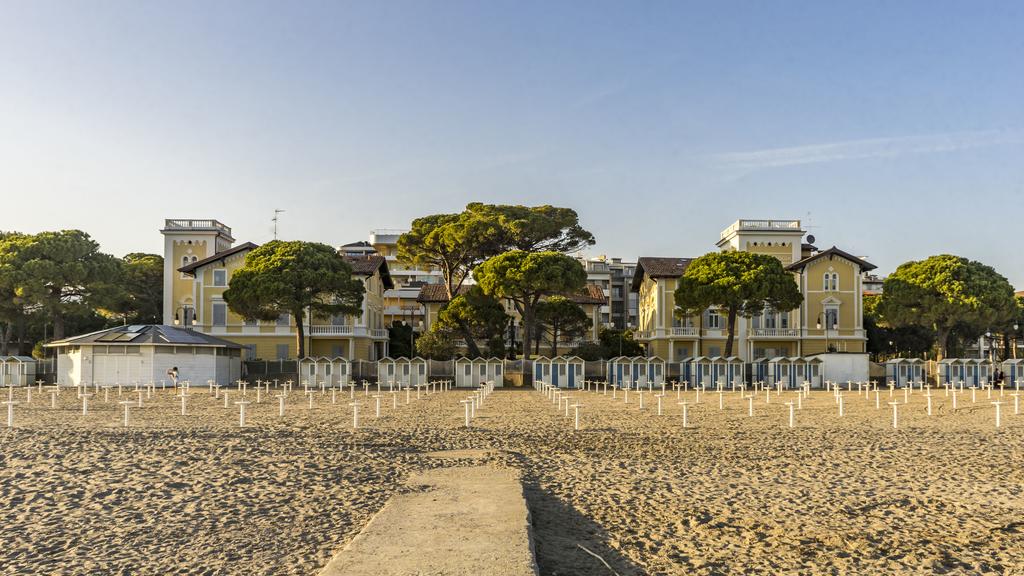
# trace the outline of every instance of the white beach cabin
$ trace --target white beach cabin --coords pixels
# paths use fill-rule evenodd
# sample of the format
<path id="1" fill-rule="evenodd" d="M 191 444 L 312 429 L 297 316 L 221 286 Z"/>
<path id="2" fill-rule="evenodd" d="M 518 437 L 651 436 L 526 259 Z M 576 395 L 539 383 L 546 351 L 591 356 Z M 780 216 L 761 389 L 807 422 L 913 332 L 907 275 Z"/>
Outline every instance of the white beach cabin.
<path id="1" fill-rule="evenodd" d="M 0 386 L 24 386 L 34 383 L 36 374 L 36 360 L 28 356 L 0 356 Z"/>
<path id="2" fill-rule="evenodd" d="M 395 358 L 384 357 L 378 361 L 378 381 L 384 384 L 392 382 L 403 387 L 426 384 L 428 380 L 427 369 L 427 361 L 421 357 L 407 358 L 403 357 Z"/>
<path id="3" fill-rule="evenodd" d="M 306 381 L 312 386 L 316 386 L 323 382 L 330 386 L 346 386 L 350 384 L 351 366 L 348 359 L 341 357 L 330 358 L 324 357 L 306 357 L 299 361 L 300 381 Z"/>
<path id="4" fill-rule="evenodd" d="M 893 358 L 885 361 L 886 377 L 887 384 L 890 381 L 895 382 L 895 387 L 902 388 L 923 380 L 924 360 L 917 358 Z"/>

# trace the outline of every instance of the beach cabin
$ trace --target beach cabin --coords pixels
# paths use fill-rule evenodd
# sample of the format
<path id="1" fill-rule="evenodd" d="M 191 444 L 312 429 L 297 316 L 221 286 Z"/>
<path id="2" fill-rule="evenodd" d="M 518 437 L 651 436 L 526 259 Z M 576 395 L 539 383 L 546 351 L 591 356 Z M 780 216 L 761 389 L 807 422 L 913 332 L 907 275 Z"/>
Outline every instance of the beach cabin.
<path id="1" fill-rule="evenodd" d="M 0 386 L 24 386 L 34 383 L 36 372 L 36 360 L 28 356 L 0 356 Z"/>
<path id="2" fill-rule="evenodd" d="M 533 374 L 534 382 L 542 382 L 548 384 L 554 384 L 552 380 L 551 359 L 545 356 L 539 356 L 533 360 Z"/>
<path id="3" fill-rule="evenodd" d="M 378 381 L 384 384 L 392 382 L 403 387 L 426 384 L 428 380 L 427 369 L 427 361 L 419 357 L 410 358 L 401 357 L 393 359 L 386 357 L 378 361 Z"/>
<path id="4" fill-rule="evenodd" d="M 481 358 L 471 359 L 463 357 L 455 360 L 455 387 L 470 388 L 475 388 L 486 382 L 494 382 L 495 387 L 501 387 L 503 379 L 503 363 L 501 359 L 495 358 Z"/>
<path id="5" fill-rule="evenodd" d="M 631 381 L 632 365 L 632 358 L 624 356 L 618 356 L 609 360 L 607 366 L 607 380 L 609 384 L 619 387 L 626 381 Z"/>
<path id="6" fill-rule="evenodd" d="M 322 381 L 329 386 L 347 386 L 350 382 L 351 369 L 350 362 L 342 357 L 329 358 L 325 357 L 307 357 L 299 360 L 299 380 L 308 382 L 310 386 L 318 386 Z"/>
<path id="7" fill-rule="evenodd" d="M 172 385 L 168 371 L 176 367 L 179 381 L 189 380 L 194 386 L 202 386 L 211 380 L 224 386 L 241 379 L 241 346 L 235 343 L 188 329 L 165 325 L 127 325 L 64 339 L 48 343 L 45 347 L 57 349 L 57 385 L 76 386 L 84 384 L 114 385 L 118 384 L 153 383 L 166 386 Z"/>
<path id="8" fill-rule="evenodd" d="M 643 358 L 638 358 L 643 376 L 643 382 L 651 386 L 659 386 L 665 381 L 666 367 L 666 362 L 661 358 L 657 356 Z"/>
<path id="9" fill-rule="evenodd" d="M 964 381 L 964 365 L 960 358 L 944 358 L 937 363 L 936 373 L 938 386 L 943 386 L 947 385 L 956 386 L 960 381 Z"/>
<path id="10" fill-rule="evenodd" d="M 819 357 L 813 356 L 803 358 L 803 367 L 802 371 L 798 370 L 798 375 L 801 384 L 805 381 L 809 382 L 812 388 L 823 388 L 823 373 L 824 361 Z"/>
<path id="11" fill-rule="evenodd" d="M 771 386 L 776 386 L 780 383 L 785 388 L 795 389 L 801 387 L 805 381 L 810 383 L 811 387 L 817 388 L 822 386 L 822 367 L 823 361 L 817 357 L 777 357 L 767 360 L 767 378 L 765 382 Z"/>
<path id="12" fill-rule="evenodd" d="M 751 382 L 768 382 L 768 366 L 769 358 L 759 358 L 754 360 L 750 363 L 749 372 L 751 376 Z"/>
<path id="13" fill-rule="evenodd" d="M 692 362 L 695 357 L 685 357 L 680 361 L 679 370 L 679 382 L 688 382 L 692 381 L 692 371 L 693 367 Z"/>
<path id="14" fill-rule="evenodd" d="M 738 357 L 734 356 L 726 357 L 716 356 L 709 359 L 710 363 L 710 377 L 709 388 L 718 389 L 719 385 L 724 389 L 730 389 L 734 381 L 738 383 L 743 382 L 745 377 L 744 362 Z"/>
<path id="15" fill-rule="evenodd" d="M 1001 368 L 1004 374 L 1004 385 L 1008 388 L 1018 389 L 1017 381 L 1020 381 L 1020 387 L 1024 387 L 1024 359 L 1007 359 L 1002 363 Z"/>
<path id="16" fill-rule="evenodd" d="M 551 384 L 561 388 L 579 388 L 584 378 L 584 373 L 585 363 L 581 358 L 574 356 L 558 356 L 550 360 L 551 370 Z"/>
<path id="17" fill-rule="evenodd" d="M 885 362 L 886 378 L 886 382 L 894 381 L 897 388 L 901 388 L 911 386 L 916 382 L 923 381 L 924 361 L 918 358 L 893 358 Z"/>
<path id="18" fill-rule="evenodd" d="M 695 356 L 691 361 L 691 377 L 688 383 L 693 386 L 702 385 L 706 387 L 711 387 L 712 358 L 704 356 Z"/>

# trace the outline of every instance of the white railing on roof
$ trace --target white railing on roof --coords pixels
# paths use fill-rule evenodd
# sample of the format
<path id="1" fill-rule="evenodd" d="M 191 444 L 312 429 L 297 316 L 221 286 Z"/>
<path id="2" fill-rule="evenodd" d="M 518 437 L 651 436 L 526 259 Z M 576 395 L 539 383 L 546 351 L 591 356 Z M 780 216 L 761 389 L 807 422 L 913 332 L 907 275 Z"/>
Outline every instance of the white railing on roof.
<path id="1" fill-rule="evenodd" d="M 231 234 L 231 228 L 214 219 L 165 219 L 165 230 L 217 230 L 225 233 L 230 236 Z"/>
<path id="2" fill-rule="evenodd" d="M 775 220 L 771 219 L 763 220 L 741 219 L 735 222 L 723 231 L 720 236 L 723 239 L 738 231 L 743 230 L 801 230 L 801 225 L 800 220 Z"/>

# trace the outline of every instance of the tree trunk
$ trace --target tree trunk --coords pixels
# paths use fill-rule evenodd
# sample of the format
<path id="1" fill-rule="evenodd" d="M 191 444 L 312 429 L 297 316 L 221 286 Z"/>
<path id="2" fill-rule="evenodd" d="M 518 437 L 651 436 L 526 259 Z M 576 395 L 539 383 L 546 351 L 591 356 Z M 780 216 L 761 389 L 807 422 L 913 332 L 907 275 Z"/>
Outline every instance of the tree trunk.
<path id="1" fill-rule="evenodd" d="M 521 308 L 520 313 L 522 318 L 523 334 L 523 354 L 524 360 L 530 358 L 530 344 L 532 343 L 533 319 L 533 312 L 532 307 L 523 305 Z"/>
<path id="2" fill-rule="evenodd" d="M 293 317 L 295 318 L 296 326 L 297 350 L 297 359 L 301 359 L 305 357 L 305 342 L 304 319 L 304 314 L 302 310 L 293 311 Z"/>
<path id="3" fill-rule="evenodd" d="M 469 328 L 464 322 L 460 321 L 458 323 L 460 333 L 466 342 L 468 355 L 470 358 L 481 357 L 481 353 Z M 413 353 L 410 357 L 414 356 L 414 353 Z"/>
<path id="4" fill-rule="evenodd" d="M 7 356 L 12 355 L 9 349 L 14 327 L 12 322 L 6 322 L 0 332 L 0 354 Z"/>
<path id="5" fill-rule="evenodd" d="M 58 307 L 53 314 L 53 325 L 54 329 L 53 336 L 53 340 L 59 340 L 64 338 L 65 330 L 65 323 L 63 313 Z"/>
<path id="6" fill-rule="evenodd" d="M 729 309 L 727 323 L 727 337 L 724 355 L 727 358 L 732 356 L 732 351 L 734 339 L 734 334 L 737 315 L 736 307 L 730 307 Z"/>
<path id="7" fill-rule="evenodd" d="M 938 350 L 937 355 L 937 361 L 941 361 L 946 357 L 947 351 L 947 343 L 949 332 L 949 328 L 937 328 L 937 346 Z"/>
<path id="8" fill-rule="evenodd" d="M 558 343 L 559 331 L 557 323 L 552 325 L 552 358 L 558 356 Z"/>

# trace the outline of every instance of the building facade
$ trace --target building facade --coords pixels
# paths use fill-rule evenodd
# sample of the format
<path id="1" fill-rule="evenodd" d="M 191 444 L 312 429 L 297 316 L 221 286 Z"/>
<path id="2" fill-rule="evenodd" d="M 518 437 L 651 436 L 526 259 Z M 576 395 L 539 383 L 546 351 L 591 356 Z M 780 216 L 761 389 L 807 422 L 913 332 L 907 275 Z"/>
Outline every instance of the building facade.
<path id="1" fill-rule="evenodd" d="M 286 314 L 272 322 L 245 320 L 230 310 L 223 298 L 233 273 L 244 265 L 246 254 L 258 246 L 250 242 L 235 246 L 230 228 L 215 219 L 167 219 L 161 232 L 165 239 L 163 324 L 184 327 L 234 342 L 242 347 L 244 359 L 262 359 L 271 360 L 295 358 L 297 354 L 297 331 L 294 319 Z M 361 314 L 352 316 L 342 315 L 331 318 L 311 318 L 308 314 L 305 320 L 306 354 L 310 356 L 343 357 L 349 360 L 375 360 L 387 355 L 388 333 L 385 327 L 385 293 L 394 287 L 386 259 L 378 254 L 343 254 L 356 276 L 362 278 L 365 290 Z"/>
<path id="2" fill-rule="evenodd" d="M 630 289 L 632 279 L 636 266 L 635 262 L 625 262 L 620 258 L 609 258 L 603 255 L 593 258 L 577 258 L 587 271 L 587 283 L 599 286 L 603 290 L 607 303 L 599 309 L 599 321 L 602 328 L 631 329 L 637 327 L 638 303 L 637 294 Z"/>
<path id="3" fill-rule="evenodd" d="M 828 351 L 861 353 L 865 351 L 866 337 L 863 325 L 862 284 L 864 273 L 875 268 L 871 263 L 833 247 L 823 251 L 804 241 L 804 232 L 798 220 L 739 220 L 722 232 L 716 246 L 723 251 L 739 250 L 774 256 L 791 273 L 803 296 L 803 302 L 798 309 L 788 312 L 768 310 L 751 318 L 737 318 L 734 337 L 733 354 L 747 361 L 784 356 L 807 356 Z M 631 288 L 639 296 L 637 339 L 646 345 L 648 354 L 674 361 L 696 356 L 719 356 L 724 353 L 727 336 L 726 318 L 711 308 L 698 316 L 680 318 L 675 315 L 674 293 L 680 278 L 692 259 L 642 257 L 638 261 Z"/>

